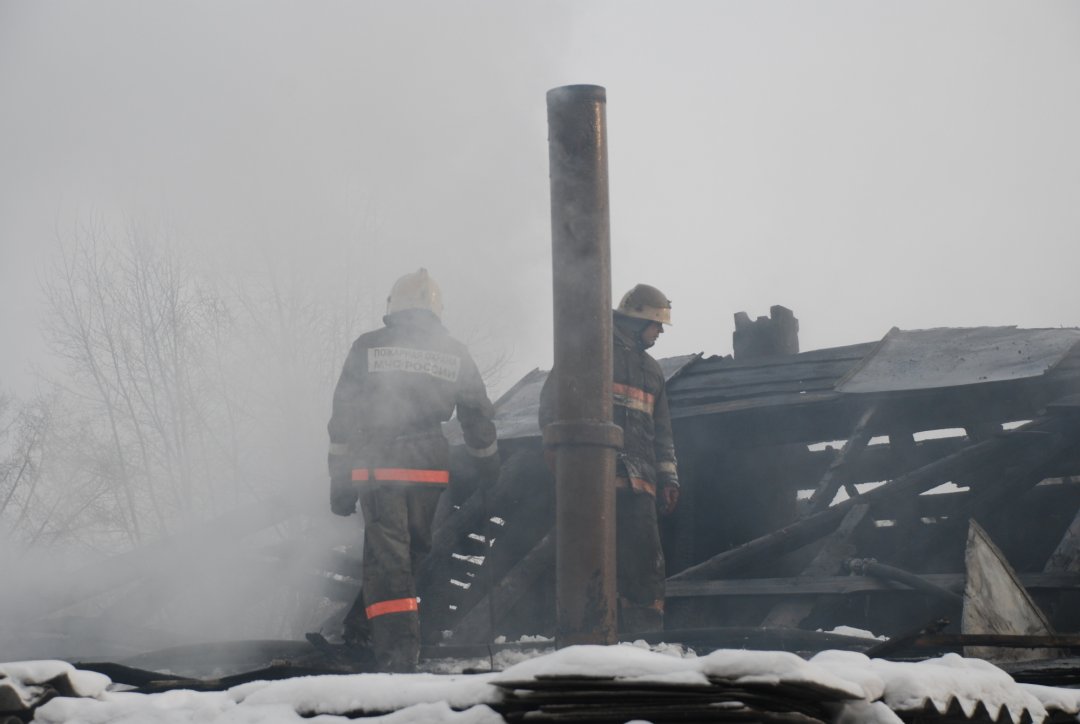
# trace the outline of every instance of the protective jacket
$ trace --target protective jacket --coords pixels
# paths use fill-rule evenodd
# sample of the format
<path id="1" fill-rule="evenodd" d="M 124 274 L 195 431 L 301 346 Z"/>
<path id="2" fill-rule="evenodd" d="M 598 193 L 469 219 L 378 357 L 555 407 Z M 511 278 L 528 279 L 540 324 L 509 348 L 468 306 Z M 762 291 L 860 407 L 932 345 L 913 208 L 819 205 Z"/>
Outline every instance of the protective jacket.
<path id="1" fill-rule="evenodd" d="M 613 335 L 613 421 L 623 429 L 624 439 L 623 449 L 618 453 L 617 476 L 630 478 L 631 482 L 644 481 L 653 489 L 667 485 L 678 485 L 677 464 L 664 375 L 657 361 L 646 352 L 638 337 L 623 329 L 616 317 Z"/>
<path id="2" fill-rule="evenodd" d="M 416 666 L 420 644 L 419 607 L 414 577 L 417 565 L 430 550 L 432 521 L 440 494 L 449 482 L 449 446 L 440 426 L 457 410 L 468 451 L 476 458 L 498 465 L 493 409 L 477 367 L 464 345 L 452 338 L 431 311 L 410 309 L 386 315 L 384 328 L 360 336 L 351 347 L 335 391 L 332 416 L 328 425 L 330 439 L 331 509 L 341 515 L 353 513 L 358 496 L 365 523 L 361 598 L 354 607 L 369 623 L 377 664 L 384 671 L 412 671 Z"/>
<path id="3" fill-rule="evenodd" d="M 613 422 L 623 429 L 624 445 L 617 455 L 616 477 L 629 480 L 634 489 L 654 495 L 657 488 L 667 485 L 678 486 L 677 464 L 664 375 L 658 363 L 645 349 L 638 336 L 633 331 L 622 328 L 618 316 L 613 327 Z M 553 375 L 549 375 L 541 392 L 539 419 L 541 428 L 554 421 L 556 412 L 554 396 Z M 636 320 L 631 320 L 630 325 L 636 325 Z"/>
<path id="4" fill-rule="evenodd" d="M 385 316 L 385 327 L 360 336 L 352 346 L 335 390 L 332 416 L 328 425 L 331 446 L 329 460 L 331 479 L 353 474 L 352 470 L 367 470 L 374 479 L 389 479 L 384 470 L 448 470 L 449 447 L 440 425 L 449 419 L 456 408 L 468 451 L 478 458 L 495 454 L 496 434 L 492 420 L 493 409 L 475 362 L 464 345 L 452 338 L 434 315 L 424 310 L 408 310 Z M 406 480 L 401 482 L 447 482 L 443 480 Z"/>

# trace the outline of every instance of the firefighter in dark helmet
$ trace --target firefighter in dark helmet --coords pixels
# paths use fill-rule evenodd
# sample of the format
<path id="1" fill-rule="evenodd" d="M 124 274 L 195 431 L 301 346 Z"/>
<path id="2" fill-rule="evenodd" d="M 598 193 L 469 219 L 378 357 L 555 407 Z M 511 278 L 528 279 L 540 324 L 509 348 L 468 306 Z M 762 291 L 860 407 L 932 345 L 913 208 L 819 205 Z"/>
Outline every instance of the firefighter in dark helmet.
<path id="1" fill-rule="evenodd" d="M 335 390 L 329 432 L 330 505 L 335 514 L 347 516 L 355 512 L 358 499 L 365 521 L 361 605 L 369 627 L 376 659 L 382 671 L 415 671 L 420 645 L 419 608 L 413 573 L 430 548 L 432 520 L 440 494 L 449 484 L 449 447 L 441 426 L 456 410 L 468 450 L 481 477 L 490 480 L 497 476 L 499 462 L 492 406 L 478 370 L 466 347 L 451 336 L 441 324 L 442 301 L 439 287 L 424 268 L 398 279 L 389 295 L 385 326 L 360 336 L 352 345 Z"/>
<path id="2" fill-rule="evenodd" d="M 675 511 L 679 496 L 679 481 L 664 376 L 658 363 L 647 351 L 671 322 L 671 303 L 661 291 L 649 285 L 638 284 L 623 296 L 613 316 L 613 421 L 623 429 L 624 447 L 617 453 L 616 474 L 616 504 L 617 588 L 619 600 L 618 625 L 621 632 L 662 630 L 663 621 L 665 569 L 656 513 L 667 515 Z M 549 375 L 541 394 L 540 421 L 541 428 L 554 421 L 555 408 L 553 375 Z"/>

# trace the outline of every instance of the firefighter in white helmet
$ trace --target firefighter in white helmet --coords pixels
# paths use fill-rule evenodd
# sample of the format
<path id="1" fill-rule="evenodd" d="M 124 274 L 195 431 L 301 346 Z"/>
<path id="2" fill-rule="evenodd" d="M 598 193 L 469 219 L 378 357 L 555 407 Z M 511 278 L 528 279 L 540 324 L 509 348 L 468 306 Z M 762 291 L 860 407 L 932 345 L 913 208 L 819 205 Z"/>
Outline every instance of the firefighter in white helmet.
<path id="1" fill-rule="evenodd" d="M 657 512 L 666 516 L 675 510 L 679 496 L 677 466 L 664 375 L 658 363 L 647 351 L 671 322 L 671 303 L 661 291 L 649 285 L 638 284 L 623 296 L 613 315 L 613 421 L 623 429 L 624 447 L 617 453 L 616 476 L 616 504 L 617 588 L 619 600 L 618 627 L 621 632 L 656 631 L 663 628 L 665 567 L 657 520 Z M 541 393 L 540 420 L 541 428 L 554 421 L 555 408 L 553 374 L 549 376 Z"/>
<path id="2" fill-rule="evenodd" d="M 438 499 L 449 483 L 449 447 L 441 426 L 456 410 L 468 449 L 482 478 L 496 478 L 499 462 L 492 406 L 475 363 L 465 346 L 450 336 L 441 323 L 442 301 L 439 287 L 424 268 L 399 278 L 390 292 L 383 328 L 363 334 L 355 341 L 344 364 L 335 392 L 329 426 L 330 444 L 331 510 L 338 515 L 352 515 L 358 500 L 365 520 L 361 605 L 371 633 L 377 663 L 382 671 L 415 671 L 420 644 L 419 609 L 413 572 L 431 546 L 431 525 Z"/>

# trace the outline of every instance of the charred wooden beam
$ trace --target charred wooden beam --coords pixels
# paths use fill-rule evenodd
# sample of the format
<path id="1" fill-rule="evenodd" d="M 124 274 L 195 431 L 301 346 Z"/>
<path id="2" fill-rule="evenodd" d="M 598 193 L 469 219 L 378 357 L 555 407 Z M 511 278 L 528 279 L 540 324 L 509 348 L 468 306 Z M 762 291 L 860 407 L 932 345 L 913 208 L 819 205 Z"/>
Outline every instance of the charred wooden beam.
<path id="1" fill-rule="evenodd" d="M 915 638 L 907 645 L 911 648 L 954 648 L 975 646 L 983 647 L 1028 648 L 1048 648 L 1080 650 L 1080 634 L 1027 635 L 987 634 L 959 634 L 938 633 L 921 635 Z"/>
<path id="2" fill-rule="evenodd" d="M 466 611 L 460 621 L 453 629 L 453 639 L 469 641 L 482 639 L 487 633 L 489 640 L 494 638 L 494 631 L 501 619 L 512 610 L 519 600 L 530 592 L 542 578 L 542 574 L 551 568 L 555 559 L 555 548 L 553 536 L 550 532 L 524 557 L 512 569 L 498 584 Z"/>
<path id="3" fill-rule="evenodd" d="M 1033 443 L 1018 450 L 1017 454 L 1005 457 L 987 471 L 966 477 L 964 481 L 971 489 L 959 502 L 952 514 L 951 524 L 942 525 L 932 529 L 920 525 L 922 535 L 906 537 L 890 556 L 893 561 L 913 565 L 931 558 L 938 551 L 951 549 L 947 542 L 955 540 L 958 525 L 965 525 L 969 519 L 985 521 L 1003 520 L 1002 514 L 1008 512 L 1020 497 L 1044 479 L 1053 465 L 1055 454 L 1049 451 L 1070 447 L 1068 437 L 1045 430 L 1018 430 L 1011 434 L 1022 439 L 1026 436 Z M 908 530 L 916 529 L 918 515 L 915 505 L 909 504 L 900 511 L 910 517 Z M 916 503 L 916 499 L 909 499 L 909 503 Z"/>
<path id="4" fill-rule="evenodd" d="M 819 512 L 829 506 L 843 482 L 838 473 L 849 461 L 858 457 L 865 449 L 871 437 L 869 426 L 877 407 L 870 407 L 861 417 L 840 452 L 834 459 L 814 490 L 809 501 L 809 513 Z M 858 497 L 858 492 L 849 482 L 844 486 L 851 498 Z"/>
<path id="5" fill-rule="evenodd" d="M 457 510 L 447 517 L 443 523 L 432 534 L 431 551 L 418 567 L 415 575 L 419 592 L 429 590 L 435 578 L 445 566 L 447 559 L 465 537 L 484 528 L 486 517 L 506 508 L 515 497 L 513 480 L 502 477 L 493 489 L 486 495 L 474 494 Z"/>
<path id="6" fill-rule="evenodd" d="M 914 630 L 892 637 L 885 641 L 874 646 L 864 653 L 870 658 L 884 658 L 908 647 L 919 637 L 936 634 L 946 628 L 951 622 L 946 618 L 939 618 Z"/>
<path id="7" fill-rule="evenodd" d="M 435 640 L 443 631 L 454 629 L 460 621 L 521 557 L 527 554 L 552 527 L 553 487 L 541 450 L 537 447 L 518 451 L 504 460 L 498 483 L 490 492 L 478 491 L 457 510 L 449 515 L 435 533 L 431 552 L 418 567 L 418 595 L 423 599 L 425 610 L 421 622 L 426 640 Z M 472 582 L 468 591 L 450 583 L 452 579 Z"/>
<path id="8" fill-rule="evenodd" d="M 1044 571 L 1049 572 L 1080 572 L 1080 509 L 1078 509 L 1071 523 L 1045 564 Z"/>
<path id="9" fill-rule="evenodd" d="M 1045 429 L 1020 429 L 968 447 L 954 454 L 898 478 L 860 496 L 857 501 L 875 505 L 918 494 L 943 483 L 975 467 L 987 467 L 1002 464 L 1007 460 L 1035 464 L 1042 463 L 1063 449 L 1071 448 L 1072 442 Z M 791 551 L 819 538 L 834 529 L 856 503 L 856 499 L 849 499 L 778 530 L 719 554 L 674 576 L 672 580 L 721 576 L 740 566 L 766 555 L 777 555 Z M 1051 421 L 1041 421 L 1044 427 L 1056 429 Z"/>
<path id="10" fill-rule="evenodd" d="M 948 588 L 940 586 L 924 577 L 896 567 L 884 564 L 872 559 L 852 559 L 847 562 L 847 566 L 853 573 L 902 583 L 912 588 L 938 597 L 955 604 L 963 605 L 963 596 Z"/>
<path id="11" fill-rule="evenodd" d="M 975 442 L 964 436 L 928 439 L 916 442 L 911 437 L 911 433 L 891 433 L 889 444 L 868 445 L 857 457 L 846 459 L 842 466 L 837 464 L 836 476 L 843 485 L 887 481 L 895 478 L 966 448 Z M 782 448 L 778 445 L 748 449 L 734 448 L 728 453 L 732 460 L 739 460 L 739 455 L 753 460 L 753 468 L 748 471 L 768 478 L 790 490 L 812 490 L 838 458 L 841 452 L 831 447 L 807 452 L 803 463 L 796 465 L 787 464 L 787 460 L 777 456 L 770 457 L 760 453 Z M 1048 477 L 1065 477 L 1080 475 L 1080 454 L 1054 459 Z M 714 485 L 722 485 L 723 480 L 717 480 Z M 695 439 L 694 444 L 705 444 Z"/>
<path id="12" fill-rule="evenodd" d="M 856 551 L 851 541 L 852 534 L 864 519 L 868 511 L 868 505 L 861 504 L 850 508 L 837 530 L 830 534 L 822 548 L 802 573 L 801 578 L 813 578 L 840 573 L 846 560 Z M 774 606 L 762 622 L 763 626 L 780 626 L 797 627 L 813 610 L 814 601 L 796 600 L 784 602 Z"/>
<path id="13" fill-rule="evenodd" d="M 696 578 L 718 577 L 741 565 L 765 555 L 777 555 L 788 552 L 817 539 L 834 529 L 854 504 L 854 498 L 809 516 L 776 531 L 721 553 L 672 577 L 673 580 Z M 971 447 L 937 462 L 933 463 L 861 496 L 860 501 L 876 502 L 908 492 L 919 493 L 946 481 L 957 468 L 981 459 L 986 455 L 998 452 L 997 441 L 989 441 Z"/>
<path id="14" fill-rule="evenodd" d="M 678 427 L 687 424 L 708 429 L 710 436 L 734 447 L 795 443 L 810 443 L 845 438 L 869 404 L 888 407 L 872 430 L 873 435 L 887 435 L 889 427 L 914 431 L 964 427 L 974 420 L 1002 422 L 1036 419 L 1061 396 L 1075 392 L 1080 382 L 1076 376 L 1066 379 L 1048 375 L 1041 377 L 931 390 L 918 390 L 901 393 L 846 394 L 833 390 L 838 371 L 822 367 L 819 379 L 807 379 L 799 374 L 778 380 L 763 369 L 761 382 L 750 386 L 734 383 L 725 375 L 710 380 L 710 375 L 689 373 L 669 390 L 673 419 Z M 781 358 L 796 367 L 802 355 Z"/>
<path id="15" fill-rule="evenodd" d="M 682 598 L 740 596 L 776 596 L 781 597 L 886 593 L 897 594 L 923 591 L 900 580 L 859 575 L 841 575 L 843 576 L 758 578 L 713 580 L 669 580 L 666 587 L 667 599 Z M 1060 591 L 1080 591 L 1080 573 L 1018 573 L 1021 583 L 1027 590 Z M 962 573 L 920 574 L 919 578 L 932 586 L 955 594 L 963 589 L 966 575 Z"/>

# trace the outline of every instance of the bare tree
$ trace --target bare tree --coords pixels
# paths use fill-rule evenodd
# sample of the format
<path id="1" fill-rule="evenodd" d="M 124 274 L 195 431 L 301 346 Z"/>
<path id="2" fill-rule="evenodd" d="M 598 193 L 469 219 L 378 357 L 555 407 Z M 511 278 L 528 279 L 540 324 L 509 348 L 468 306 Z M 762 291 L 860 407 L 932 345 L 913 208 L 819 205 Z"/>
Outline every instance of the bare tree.
<path id="1" fill-rule="evenodd" d="M 25 405 L 0 396 L 0 531 L 22 546 L 74 548 L 107 554 L 155 544 L 155 549 L 137 554 L 153 561 L 165 541 L 191 541 L 204 524 L 230 531 L 246 505 L 253 504 L 256 524 L 209 560 L 184 560 L 185 590 L 212 587 L 221 600 L 244 600 L 244 628 L 294 631 L 320 604 L 320 594 L 304 584 L 289 585 L 287 576 L 307 574 L 331 524 L 294 514 L 276 517 L 270 529 L 257 516 L 295 491 L 322 500 L 325 493 L 326 424 L 334 384 L 352 339 L 375 324 L 385 303 L 386 279 L 370 262 L 351 271 L 339 262 L 340 273 L 315 285 L 268 267 L 250 278 L 232 276 L 223 281 L 183 256 L 166 235 L 130 225 L 120 234 L 100 223 L 83 225 L 58 241 L 56 262 L 43 286 L 47 303 L 46 342 L 64 365 L 50 380 L 50 394 Z M 145 606 L 129 605 L 161 625 L 183 627 L 185 605 L 147 591 Z M 294 561 L 289 569 L 277 564 L 270 580 L 258 576 L 277 551 L 287 550 Z M 483 368 L 489 379 L 503 367 L 506 357 L 495 351 Z M 98 586 L 98 613 L 117 606 L 117 590 L 106 596 Z M 478 330 L 469 341 L 494 350 L 499 344 Z M 151 575 L 140 585 L 150 588 L 163 584 Z M 253 563 L 246 576 L 233 574 Z"/>
<path id="2" fill-rule="evenodd" d="M 5 521 L 4 530 L 10 535 L 22 529 L 25 525 L 34 500 L 41 469 L 41 461 L 48 424 L 47 413 L 42 406 L 18 406 L 14 397 L 9 394 L 0 393 L 0 520 Z"/>
<path id="3" fill-rule="evenodd" d="M 60 394 L 38 396 L 27 402 L 20 402 L 9 396 L 3 399 L 0 408 L 0 527 L 8 539 L 8 545 L 49 545 L 75 543 L 93 546 L 103 539 L 102 531 L 124 530 L 123 517 L 114 502 L 114 475 L 108 460 L 88 458 L 87 453 L 102 447 L 86 443 L 91 431 L 67 410 Z"/>
<path id="4" fill-rule="evenodd" d="M 218 479 L 208 451 L 216 437 L 214 400 L 205 365 L 207 341 L 221 337 L 221 326 L 229 323 L 214 295 L 200 286 L 166 244 L 156 243 L 133 225 L 119 241 L 99 225 L 89 225 L 59 243 L 58 259 L 44 286 L 49 312 L 45 336 L 52 350 L 66 362 L 67 378 L 57 382 L 77 404 L 75 415 L 82 415 L 92 430 L 83 440 L 107 444 L 108 454 L 88 455 L 113 478 L 111 494 L 124 516 L 117 522 L 132 543 L 143 538 L 148 527 L 156 534 L 167 530 L 178 518 L 189 518 L 194 510 L 212 503 L 220 488 L 232 481 Z"/>

